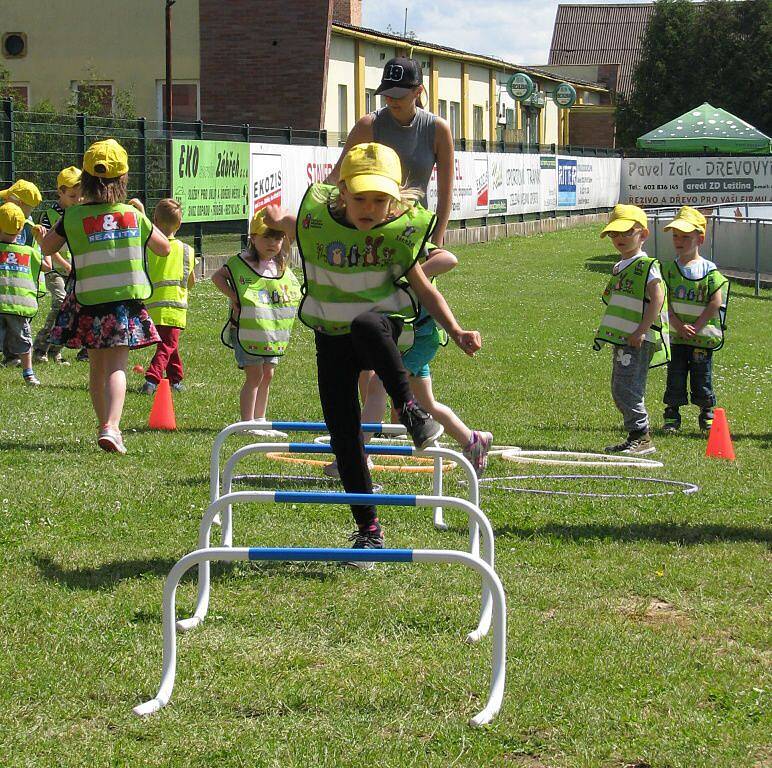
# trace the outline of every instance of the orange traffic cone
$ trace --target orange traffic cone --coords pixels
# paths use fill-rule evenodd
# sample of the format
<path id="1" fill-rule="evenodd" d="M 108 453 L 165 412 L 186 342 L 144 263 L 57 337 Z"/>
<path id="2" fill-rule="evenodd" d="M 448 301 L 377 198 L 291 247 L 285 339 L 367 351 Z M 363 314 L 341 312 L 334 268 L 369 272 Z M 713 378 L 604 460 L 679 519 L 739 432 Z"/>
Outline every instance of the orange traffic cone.
<path id="1" fill-rule="evenodd" d="M 735 460 L 735 454 L 731 438 L 724 408 L 714 408 L 714 417 L 707 444 L 706 453 L 706 457 L 723 458 L 730 460 Z"/>
<path id="2" fill-rule="evenodd" d="M 150 412 L 148 425 L 150 429 L 169 430 L 176 430 L 176 422 L 172 397 L 169 380 L 165 378 L 159 382 L 155 395 L 153 404 Z"/>

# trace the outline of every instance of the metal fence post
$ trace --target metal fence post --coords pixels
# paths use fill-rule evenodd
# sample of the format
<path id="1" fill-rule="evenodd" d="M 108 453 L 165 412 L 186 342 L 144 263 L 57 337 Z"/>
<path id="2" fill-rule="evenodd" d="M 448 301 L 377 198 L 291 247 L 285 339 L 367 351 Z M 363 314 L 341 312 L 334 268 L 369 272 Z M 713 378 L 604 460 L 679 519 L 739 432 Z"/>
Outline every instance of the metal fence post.
<path id="1" fill-rule="evenodd" d="M 760 219 L 756 218 L 755 245 L 755 287 L 754 292 L 757 297 L 760 292 L 760 223 Z"/>
<path id="2" fill-rule="evenodd" d="M 8 173 L 6 180 L 11 184 L 13 183 L 15 174 L 14 132 L 14 108 L 12 99 L 8 98 L 3 100 L 3 106 L 6 118 L 7 127 L 5 141 L 8 147 L 7 154 L 7 165 Z"/>
<path id="3" fill-rule="evenodd" d="M 202 272 L 205 273 L 205 265 L 203 247 L 203 227 L 201 222 L 196 222 L 194 226 L 194 253 L 198 254 L 201 259 L 202 267 Z M 196 136 L 199 140 L 203 139 L 204 133 L 204 125 L 203 121 L 199 120 L 196 123 Z"/>
<path id="4" fill-rule="evenodd" d="M 137 125 L 139 136 L 139 144 L 141 163 L 141 186 L 143 203 L 148 206 L 148 185 L 147 162 L 146 122 L 146 118 L 142 117 L 137 120 Z"/>
<path id="5" fill-rule="evenodd" d="M 285 130 L 286 130 L 287 138 L 287 143 L 291 145 L 292 143 L 293 145 L 293 130 L 291 126 L 287 126 Z"/>
<path id="6" fill-rule="evenodd" d="M 76 115 L 77 135 L 77 147 L 78 159 L 82 160 L 84 154 L 86 149 L 86 117 L 84 113 L 79 113 Z"/>

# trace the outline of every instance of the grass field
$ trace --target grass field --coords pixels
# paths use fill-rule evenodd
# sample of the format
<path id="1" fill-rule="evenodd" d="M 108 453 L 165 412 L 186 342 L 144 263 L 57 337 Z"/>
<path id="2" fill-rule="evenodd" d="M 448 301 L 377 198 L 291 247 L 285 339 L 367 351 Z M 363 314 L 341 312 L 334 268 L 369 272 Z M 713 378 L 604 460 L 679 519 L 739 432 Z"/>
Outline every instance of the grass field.
<path id="1" fill-rule="evenodd" d="M 143 722 L 130 709 L 156 693 L 161 667 L 161 593 L 164 576 L 180 555 L 195 548 L 197 525 L 208 497 L 208 459 L 213 437 L 236 419 L 241 374 L 218 338 L 226 302 L 208 283 L 196 287 L 183 347 L 188 389 L 175 399 L 179 430 L 172 434 L 147 431 L 148 398 L 129 393 L 122 425 L 129 452 L 124 458 L 98 450 L 83 365 L 39 367 L 40 390 L 26 390 L 18 370 L 0 370 L 0 541 L 0 765 L 9 766 L 508 766 L 528 768 L 768 768 L 772 763 L 770 704 L 770 416 L 772 408 L 771 294 L 733 287 L 727 346 L 716 355 L 715 387 L 733 430 L 737 462 L 706 459 L 693 408 L 686 409 L 682 435 L 654 438 L 664 467 L 655 476 L 698 483 L 697 495 L 602 500 L 483 491 L 483 507 L 495 528 L 497 565 L 508 599 L 508 677 L 503 709 L 491 726 L 476 732 L 465 724 L 487 695 L 491 640 L 469 647 L 462 640 L 476 620 L 477 579 L 459 567 L 383 565 L 368 573 L 322 564 L 215 567 L 210 616 L 201 628 L 179 639 L 177 683 L 170 706 Z M 474 361 L 449 347 L 434 362 L 435 392 L 473 426 L 493 431 L 498 444 L 595 451 L 624 434 L 609 393 L 610 353 L 591 351 L 602 291 L 613 257 L 595 229 L 578 229 L 457 249 L 462 264 L 440 286 L 464 325 L 481 329 L 485 346 Z M 352 525 L 347 507 L 298 505 L 236 508 L 235 544 L 342 547 Z M 277 371 L 268 416 L 286 419 L 320 419 L 311 332 L 298 327 L 288 354 Z M 450 532 L 435 532 L 428 509 L 383 508 L 381 514 L 390 547 L 465 548 L 466 521 L 449 513 Z M 386 492 L 429 493 L 429 477 L 379 476 Z M 556 473 L 566 468 L 514 464 L 492 460 L 489 475 Z M 664 368 L 651 373 L 647 402 L 655 425 L 660 425 Z M 581 482 L 572 489 L 641 492 L 639 484 Z M 188 578 L 177 592 L 180 614 L 192 610 L 196 583 Z M 246 464 L 250 472 L 298 471 L 263 459 Z M 130 364 L 147 362 L 149 352 L 131 353 Z M 531 488 L 564 487 L 536 480 Z M 132 391 L 142 378 L 129 373 Z"/>

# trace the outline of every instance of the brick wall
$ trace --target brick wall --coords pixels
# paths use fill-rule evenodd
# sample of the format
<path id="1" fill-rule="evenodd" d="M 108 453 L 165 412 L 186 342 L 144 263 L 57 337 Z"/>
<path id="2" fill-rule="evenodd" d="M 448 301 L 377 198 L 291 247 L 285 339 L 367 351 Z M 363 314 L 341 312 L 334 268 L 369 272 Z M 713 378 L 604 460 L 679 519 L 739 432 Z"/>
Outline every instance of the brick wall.
<path id="1" fill-rule="evenodd" d="M 357 26 L 362 26 L 362 0 L 333 0 L 333 20 Z"/>
<path id="2" fill-rule="evenodd" d="M 611 148 L 615 146 L 615 117 L 613 109 L 601 111 L 591 110 L 584 111 L 581 107 L 571 109 L 569 121 L 569 141 L 571 145 L 583 146 L 606 147 Z"/>
<path id="3" fill-rule="evenodd" d="M 200 28 L 200 87 L 202 119 L 206 122 L 225 124 L 240 124 L 247 122 L 253 125 L 319 130 L 323 127 L 327 66 L 333 0 L 199 0 Z"/>

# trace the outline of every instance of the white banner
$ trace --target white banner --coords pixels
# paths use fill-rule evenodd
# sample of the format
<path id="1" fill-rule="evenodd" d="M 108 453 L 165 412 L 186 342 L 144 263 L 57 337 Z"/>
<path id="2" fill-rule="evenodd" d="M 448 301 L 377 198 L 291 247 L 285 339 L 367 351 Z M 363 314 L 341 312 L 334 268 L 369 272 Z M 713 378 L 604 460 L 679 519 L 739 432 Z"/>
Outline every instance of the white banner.
<path id="1" fill-rule="evenodd" d="M 501 153 L 456 152 L 455 156 L 454 185 L 450 219 L 455 220 L 470 219 L 502 215 L 515 215 L 553 211 L 559 208 L 580 209 L 611 207 L 618 202 L 621 160 L 617 158 L 573 157 L 546 155 Z M 252 143 L 250 147 L 250 212 L 274 203 L 296 212 L 304 193 L 310 184 L 323 181 L 332 169 L 340 154 L 339 148 Z M 429 183 L 427 196 L 428 208 L 436 211 L 437 197 L 436 168 Z"/>
<path id="2" fill-rule="evenodd" d="M 772 201 L 772 157 L 745 157 L 674 158 L 627 158 L 622 161 L 622 173 L 620 199 L 625 202 L 643 206 L 656 206 L 705 205 L 741 202 L 763 202 Z"/>

